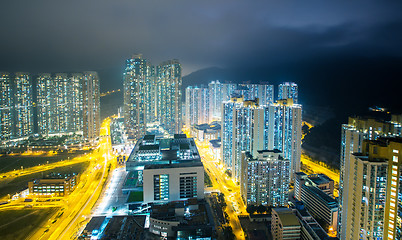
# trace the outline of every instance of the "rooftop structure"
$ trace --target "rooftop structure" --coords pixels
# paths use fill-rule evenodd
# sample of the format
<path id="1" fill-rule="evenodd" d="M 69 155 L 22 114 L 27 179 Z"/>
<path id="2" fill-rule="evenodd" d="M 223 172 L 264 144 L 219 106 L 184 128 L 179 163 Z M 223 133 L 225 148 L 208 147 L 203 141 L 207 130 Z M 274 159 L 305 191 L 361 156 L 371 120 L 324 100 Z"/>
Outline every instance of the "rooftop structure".
<path id="1" fill-rule="evenodd" d="M 282 240 L 284 239 L 289 240 L 293 239 L 296 240 L 300 239 L 300 233 L 301 227 L 300 223 L 298 219 L 291 209 L 287 208 L 273 208 L 272 211 L 272 216 L 271 231 L 273 239 L 278 240 Z"/>
<path id="2" fill-rule="evenodd" d="M 145 135 L 139 140 L 137 142 L 128 159 L 126 163 L 126 171 L 141 170 L 146 164 L 158 164 L 177 163 L 183 161 L 200 161 L 200 156 L 193 138 L 187 138 L 185 134 L 175 134 L 173 138 L 156 138 L 155 135 Z"/>
<path id="3" fill-rule="evenodd" d="M 213 222 L 211 214 L 208 210 L 208 205 L 203 201 L 198 201 L 195 199 L 190 199 L 187 201 L 173 202 L 161 205 L 153 205 L 151 209 L 150 218 L 150 224 L 149 231 L 152 233 L 162 237 L 173 237 L 176 239 L 198 239 L 211 238 L 213 233 Z"/>

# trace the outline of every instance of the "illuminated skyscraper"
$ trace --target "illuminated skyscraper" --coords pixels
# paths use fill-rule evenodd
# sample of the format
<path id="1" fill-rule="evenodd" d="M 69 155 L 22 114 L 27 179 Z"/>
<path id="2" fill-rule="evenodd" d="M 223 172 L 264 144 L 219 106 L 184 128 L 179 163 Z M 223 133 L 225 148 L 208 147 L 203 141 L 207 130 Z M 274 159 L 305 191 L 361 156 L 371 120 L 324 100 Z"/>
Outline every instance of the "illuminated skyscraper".
<path id="1" fill-rule="evenodd" d="M 83 73 L 74 73 L 70 75 L 63 73 L 57 73 L 52 77 L 50 73 L 42 73 L 37 76 L 36 81 L 36 93 L 37 115 L 38 133 L 44 135 L 57 133 L 82 132 L 83 128 Z"/>
<path id="2" fill-rule="evenodd" d="M 298 104 L 298 86 L 296 83 L 292 82 L 286 82 L 281 84 L 280 84 L 278 88 L 278 99 L 285 99 L 292 98 L 294 103 Z"/>
<path id="3" fill-rule="evenodd" d="M 231 95 L 235 92 L 237 88 L 237 84 L 229 83 L 223 83 L 221 88 L 222 90 L 222 102 L 225 102 L 230 100 L 231 99 Z"/>
<path id="4" fill-rule="evenodd" d="M 69 105 L 68 103 L 69 109 L 70 120 L 68 123 L 68 127 L 69 131 L 73 132 L 82 131 L 83 129 L 83 119 L 84 115 L 83 110 L 84 105 L 83 104 L 83 73 L 73 73 L 69 78 L 69 83 L 68 90 L 69 94 L 68 97 Z M 98 110 L 100 102 L 96 102 Z M 95 98 L 98 96 L 94 96 Z"/>
<path id="5" fill-rule="evenodd" d="M 97 72 L 84 72 L 83 75 L 83 136 L 88 139 L 93 139 L 99 136 L 100 128 L 100 89 L 99 80 Z"/>
<path id="6" fill-rule="evenodd" d="M 156 79 L 156 75 L 155 66 L 151 65 L 148 61 L 146 64 L 145 85 L 144 84 L 145 99 L 145 107 L 146 111 L 145 115 L 146 123 L 151 123 L 157 120 L 156 103 L 157 96 L 159 93 L 157 92 Z"/>
<path id="7" fill-rule="evenodd" d="M 54 131 L 54 127 L 52 125 L 51 119 L 54 118 L 57 113 L 54 110 L 55 106 L 53 104 L 54 99 L 53 96 L 55 94 L 54 83 L 50 73 L 42 73 L 37 76 L 36 83 L 36 99 L 37 115 L 38 129 L 38 133 L 44 135 L 50 133 Z"/>
<path id="8" fill-rule="evenodd" d="M 242 97 L 232 97 L 230 100 L 222 103 L 222 115 L 221 119 L 222 119 L 221 131 L 222 141 L 221 148 L 222 148 L 221 152 L 222 156 L 221 158 L 222 162 L 227 169 L 232 169 L 233 157 L 232 153 L 233 143 L 232 145 L 233 137 L 233 119 L 235 109 L 242 105 L 243 99 Z"/>
<path id="9" fill-rule="evenodd" d="M 186 127 L 190 129 L 192 125 L 202 124 L 205 123 L 209 123 L 209 115 L 210 111 L 209 110 L 210 106 L 209 104 L 209 100 L 208 88 L 202 87 L 192 86 L 188 86 L 185 93 L 186 103 L 186 115 L 185 119 Z"/>
<path id="10" fill-rule="evenodd" d="M 145 88 L 147 77 L 147 67 L 146 60 L 142 58 L 142 53 L 137 55 L 133 55 L 130 59 L 126 60 L 126 65 L 124 75 L 124 114 L 125 128 L 130 138 L 137 140 L 143 136 L 146 132 L 146 99 Z"/>
<path id="11" fill-rule="evenodd" d="M 266 121 L 264 112 L 264 108 L 260 107 L 257 100 L 252 101 L 250 100 L 245 101 L 239 106 L 233 110 L 233 129 L 232 152 L 232 175 L 236 181 L 240 181 L 241 175 L 242 175 L 241 168 L 241 155 L 243 151 L 249 152 L 252 154 L 257 155 L 257 150 L 264 150 L 264 142 L 265 132 L 264 130 Z"/>
<path id="12" fill-rule="evenodd" d="M 32 82 L 31 76 L 27 73 L 19 72 L 15 74 L 14 83 L 14 114 L 15 137 L 22 137 L 30 135 L 34 133 L 33 103 L 33 99 Z"/>
<path id="13" fill-rule="evenodd" d="M 222 100 L 223 102 L 222 95 L 222 84 L 217 80 L 218 81 L 213 81 L 208 84 L 209 96 L 209 107 L 210 105 L 209 112 L 209 122 L 222 119 L 221 118 L 221 114 Z"/>
<path id="14" fill-rule="evenodd" d="M 267 149 L 276 149 L 280 150 L 285 158 L 290 160 L 291 168 L 290 176 L 291 180 L 294 178 L 294 173 L 300 171 L 301 143 L 302 114 L 302 109 L 301 105 L 293 103 L 292 99 L 285 99 L 283 100 L 278 100 L 277 103 L 271 104 L 265 108 L 267 121 L 266 123 L 267 135 L 266 144 L 267 142 Z"/>
<path id="15" fill-rule="evenodd" d="M 350 216 L 355 212 L 349 206 L 350 201 L 347 197 L 351 195 L 355 188 L 354 186 L 350 184 L 354 175 L 354 166 L 355 162 L 351 160 L 353 156 L 353 153 L 359 153 L 363 151 L 363 140 L 374 140 L 380 137 L 393 136 L 401 136 L 401 124 L 397 121 L 388 122 L 374 118 L 352 117 L 347 124 L 342 125 L 341 151 L 340 164 L 339 198 L 338 235 L 341 240 L 350 239 L 351 230 L 350 227 L 351 223 Z"/>
<path id="16" fill-rule="evenodd" d="M 188 129 L 190 129 L 192 125 L 198 124 L 198 106 L 197 102 L 198 98 L 198 87 L 188 86 L 185 91 L 185 105 L 186 103 L 185 112 L 185 124 Z"/>
<path id="17" fill-rule="evenodd" d="M 157 67 L 157 92 L 158 94 L 156 102 L 157 119 L 168 133 L 171 134 L 180 133 L 182 125 L 181 122 L 182 118 L 181 114 L 182 106 L 181 92 L 182 78 L 181 74 L 182 70 L 181 66 L 178 60 L 170 60 L 165 62 L 164 62 Z"/>
<path id="18" fill-rule="evenodd" d="M 274 102 L 274 86 L 269 84 L 261 84 L 259 87 L 259 91 L 258 95 L 259 101 L 261 106 L 266 106 Z"/>
<path id="19" fill-rule="evenodd" d="M 13 137 L 13 103 L 12 82 L 9 73 L 0 72 L 0 140 L 7 140 Z"/>
<path id="20" fill-rule="evenodd" d="M 348 209 L 342 213 L 342 232 L 339 233 L 341 239 L 401 239 L 402 225 L 402 182 L 401 178 L 402 162 L 402 138 L 379 138 L 376 140 L 364 140 L 361 146 L 363 152 L 351 154 L 349 158 L 351 169 L 344 175 L 344 180 L 343 184 L 349 188 L 348 194 L 343 193 L 343 210 Z"/>
<path id="21" fill-rule="evenodd" d="M 69 90 L 68 92 L 69 84 L 67 74 L 63 73 L 56 73 L 53 80 L 54 84 L 54 93 L 53 97 L 55 102 L 53 109 L 57 112 L 53 116 L 52 120 L 55 121 L 54 127 L 53 131 L 59 133 L 68 132 L 69 113 L 69 100 L 68 102 L 69 94 Z"/>

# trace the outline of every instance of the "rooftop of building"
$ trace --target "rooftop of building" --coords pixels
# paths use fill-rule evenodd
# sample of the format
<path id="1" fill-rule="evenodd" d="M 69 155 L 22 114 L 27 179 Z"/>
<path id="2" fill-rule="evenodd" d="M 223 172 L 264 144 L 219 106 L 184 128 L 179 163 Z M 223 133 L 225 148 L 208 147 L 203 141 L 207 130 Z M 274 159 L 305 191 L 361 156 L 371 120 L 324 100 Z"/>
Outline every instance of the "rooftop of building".
<path id="1" fill-rule="evenodd" d="M 158 138 L 153 135 L 144 135 L 144 137 L 137 141 L 137 142 L 128 159 L 128 162 L 135 162 L 141 159 L 141 155 L 142 151 L 160 151 L 155 154 L 159 156 L 155 160 L 169 161 L 170 160 L 200 160 L 199 152 L 193 138 L 189 138 L 184 134 L 175 134 L 173 138 Z M 184 156 L 178 153 L 184 150 L 190 152 Z M 184 157 L 186 159 L 180 159 Z"/>
<path id="2" fill-rule="evenodd" d="M 190 199 L 186 201 L 171 202 L 164 204 L 158 204 L 152 205 L 151 210 L 150 217 L 156 219 L 163 221 L 173 221 L 180 222 L 180 226 L 187 226 L 204 225 L 208 223 L 208 218 L 207 214 L 206 205 L 204 201 L 199 201 L 196 199 Z"/>
<path id="3" fill-rule="evenodd" d="M 116 236 L 128 237 L 129 236 L 134 236 L 139 237 L 136 239 L 142 239 L 141 235 L 143 234 L 145 225 L 146 217 L 145 215 L 137 215 L 133 216 L 113 216 L 108 223 L 102 235 L 102 239 L 116 239 Z"/>
<path id="4" fill-rule="evenodd" d="M 144 166 L 144 170 L 149 169 L 154 169 L 179 168 L 195 167 L 199 167 L 203 166 L 202 162 L 200 161 L 184 161 L 182 162 L 177 162 L 165 164 L 152 164 L 146 165 Z"/>
<path id="5" fill-rule="evenodd" d="M 317 185 L 326 184 L 330 182 L 332 182 L 334 181 L 327 176 L 323 174 L 311 174 L 313 175 L 309 175 L 308 178 L 311 181 L 315 184 Z"/>
<path id="6" fill-rule="evenodd" d="M 221 126 L 219 122 L 215 121 L 210 124 L 205 123 L 203 124 L 196 125 L 195 124 L 194 129 L 202 131 L 210 132 L 213 131 L 217 131 L 221 130 Z"/>
<path id="7" fill-rule="evenodd" d="M 92 232 L 94 230 L 99 230 L 103 223 L 106 217 L 107 216 L 95 216 L 97 217 L 92 217 L 88 224 L 86 226 L 84 230 L 85 231 Z"/>
<path id="8" fill-rule="evenodd" d="M 330 237 L 325 231 L 318 223 L 310 214 L 307 210 L 308 209 L 302 208 L 304 209 L 297 209 L 297 215 L 309 234 L 313 237 L 314 240 L 335 240 L 339 238 L 334 237 Z"/>
<path id="9" fill-rule="evenodd" d="M 272 150 L 257 150 L 257 156 L 253 156 L 250 152 L 245 152 L 246 157 L 251 161 L 271 160 L 285 160 L 283 157 L 282 152 L 276 149 Z"/>
<path id="10" fill-rule="evenodd" d="M 298 176 L 302 177 L 303 176 L 307 176 L 307 174 L 303 172 L 296 172 L 295 175 Z"/>
<path id="11" fill-rule="evenodd" d="M 280 219 L 283 226 L 286 227 L 296 226 L 300 226 L 300 223 L 298 219 L 291 209 L 287 208 L 274 208 L 273 211 L 275 211 Z"/>
<path id="12" fill-rule="evenodd" d="M 213 139 L 215 140 L 211 140 L 209 141 L 211 145 L 215 148 L 219 148 L 221 145 L 221 140 L 219 139 Z"/>

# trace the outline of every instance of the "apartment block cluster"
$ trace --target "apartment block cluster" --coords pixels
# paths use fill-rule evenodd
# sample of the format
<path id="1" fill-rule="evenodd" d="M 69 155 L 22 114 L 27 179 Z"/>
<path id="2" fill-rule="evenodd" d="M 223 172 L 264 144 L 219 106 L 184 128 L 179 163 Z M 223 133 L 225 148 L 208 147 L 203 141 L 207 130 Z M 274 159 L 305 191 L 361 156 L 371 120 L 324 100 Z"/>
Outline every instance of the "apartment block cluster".
<path id="1" fill-rule="evenodd" d="M 278 88 L 277 101 L 274 97 L 274 86 L 269 84 L 242 84 L 222 83 L 213 80 L 207 87 L 200 87 L 190 86 L 186 88 L 186 103 L 185 118 L 186 128 L 201 141 L 209 140 L 211 148 L 216 157 L 232 174 L 233 179 L 240 184 L 243 200 L 249 205 L 285 206 L 289 188 L 289 183 L 294 179 L 294 173 L 300 171 L 302 112 L 302 107 L 298 102 L 298 84 L 288 82 L 280 84 Z M 214 133 L 212 126 L 220 126 L 220 134 L 211 135 Z M 215 135 L 217 139 L 210 138 Z"/>
<path id="2" fill-rule="evenodd" d="M 135 142 L 145 135 L 147 130 L 147 125 L 156 122 L 166 131 L 164 133 L 172 135 L 181 132 L 182 106 L 181 87 L 182 83 L 181 66 L 178 60 L 172 60 L 166 61 L 156 66 L 152 65 L 147 59 L 143 58 L 140 53 L 127 60 L 126 63 L 123 81 L 124 87 L 124 114 L 125 128 L 129 138 Z"/>
<path id="3" fill-rule="evenodd" d="M 71 73 L 71 74 L 62 73 L 50 74 L 51 73 L 34 74 L 19 72 L 13 74 L 2 72 L 0 75 L 0 139 L 3 141 L 22 138 L 36 134 L 46 135 L 72 133 L 80 133 L 87 139 L 93 139 L 99 135 L 100 125 L 100 88 L 98 74 L 94 72 Z"/>

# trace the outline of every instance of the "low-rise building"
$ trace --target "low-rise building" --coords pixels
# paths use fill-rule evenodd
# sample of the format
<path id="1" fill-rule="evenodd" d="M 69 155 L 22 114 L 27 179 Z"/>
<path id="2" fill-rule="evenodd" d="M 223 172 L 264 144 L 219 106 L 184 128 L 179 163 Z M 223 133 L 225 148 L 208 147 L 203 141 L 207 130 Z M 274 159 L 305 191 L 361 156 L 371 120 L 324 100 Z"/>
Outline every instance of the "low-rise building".
<path id="1" fill-rule="evenodd" d="M 209 142 L 209 146 L 213 154 L 214 159 L 220 162 L 221 162 L 221 141 L 220 139 L 216 139 L 214 140 L 210 140 Z"/>
<path id="2" fill-rule="evenodd" d="M 211 239 L 213 235 L 213 220 L 211 215 L 207 210 L 208 206 L 205 201 L 199 201 L 196 199 L 190 199 L 187 201 L 172 202 L 161 205 L 153 205 L 151 208 L 149 228 L 150 233 L 166 238 L 183 239 Z"/>
<path id="3" fill-rule="evenodd" d="M 272 208 L 272 213 L 271 232 L 274 240 L 301 240 L 301 225 L 298 219 L 291 209 L 287 208 Z"/>
<path id="4" fill-rule="evenodd" d="M 168 164 L 148 165 L 145 166 L 143 172 L 143 197 L 144 203 L 153 202 L 163 202 L 183 200 L 191 198 L 204 199 L 204 168 L 202 163 L 199 161 L 197 162 L 185 162 Z"/>
<path id="5" fill-rule="evenodd" d="M 301 188 L 301 199 L 304 204 L 313 217 L 318 221 L 322 221 L 324 226 L 328 229 L 330 228 L 335 229 L 337 228 L 338 210 L 338 204 L 336 200 L 328 195 L 317 187 L 313 186 L 306 182 Z"/>
<path id="6" fill-rule="evenodd" d="M 190 134 L 195 137 L 198 141 L 202 141 L 206 140 L 207 141 L 217 139 L 221 137 L 221 126 L 219 122 L 215 121 L 210 124 L 206 124 L 193 125 L 190 130 Z"/>
<path id="7" fill-rule="evenodd" d="M 106 227 L 107 222 L 106 224 L 105 222 L 106 216 L 98 216 L 96 217 L 92 217 L 88 224 L 87 224 L 85 228 L 81 234 L 81 237 L 84 239 L 99 239 L 98 237 L 102 232 L 102 228 Z"/>
<path id="8" fill-rule="evenodd" d="M 75 188 L 77 184 L 77 175 L 63 176 L 65 177 L 59 176 L 50 178 L 38 179 L 28 182 L 29 194 L 44 196 L 66 196 L 70 194 Z"/>
<path id="9" fill-rule="evenodd" d="M 308 175 L 302 172 L 298 172 L 296 173 L 295 174 L 295 189 L 294 193 L 295 197 L 298 201 L 301 201 L 301 188 L 306 182 L 310 185 L 318 188 L 326 194 L 331 197 L 333 197 L 334 187 L 334 181 L 327 176 L 323 174 L 314 174 Z"/>

